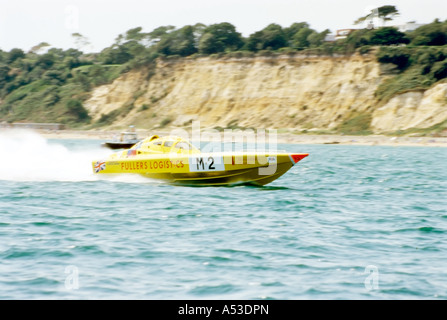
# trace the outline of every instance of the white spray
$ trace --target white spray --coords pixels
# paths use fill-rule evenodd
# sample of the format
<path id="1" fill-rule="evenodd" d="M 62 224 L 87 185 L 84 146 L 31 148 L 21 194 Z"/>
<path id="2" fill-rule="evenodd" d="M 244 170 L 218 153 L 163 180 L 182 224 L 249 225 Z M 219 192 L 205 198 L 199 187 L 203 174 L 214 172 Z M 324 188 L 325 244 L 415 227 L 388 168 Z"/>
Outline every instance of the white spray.
<path id="1" fill-rule="evenodd" d="M 11 130 L 0 130 L 0 180 L 29 181 L 90 181 L 98 179 L 93 173 L 91 164 L 93 159 L 104 156 L 111 153 L 98 144 L 98 148 L 92 148 L 84 150 L 70 150 L 61 143 L 56 141 L 50 142 L 36 132 L 25 130 Z"/>

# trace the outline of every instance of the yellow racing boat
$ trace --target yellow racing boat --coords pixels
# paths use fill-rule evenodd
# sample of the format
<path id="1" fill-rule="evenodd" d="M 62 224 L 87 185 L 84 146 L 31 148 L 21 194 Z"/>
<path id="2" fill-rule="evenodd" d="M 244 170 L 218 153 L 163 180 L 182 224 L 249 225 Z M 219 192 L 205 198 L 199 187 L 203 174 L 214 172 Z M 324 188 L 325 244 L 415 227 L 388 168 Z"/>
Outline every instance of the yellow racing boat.
<path id="1" fill-rule="evenodd" d="M 97 160 L 92 161 L 93 172 L 100 175 L 129 174 L 137 174 L 154 179 L 160 179 L 173 184 L 184 185 L 207 186 L 236 185 L 242 184 L 265 185 L 275 180 L 287 172 L 290 168 L 308 155 L 307 153 L 286 153 L 230 152 L 220 152 L 204 153 L 182 137 L 170 136 L 161 137 L 154 135 L 139 142 L 129 149 L 111 154 L 107 159 Z"/>

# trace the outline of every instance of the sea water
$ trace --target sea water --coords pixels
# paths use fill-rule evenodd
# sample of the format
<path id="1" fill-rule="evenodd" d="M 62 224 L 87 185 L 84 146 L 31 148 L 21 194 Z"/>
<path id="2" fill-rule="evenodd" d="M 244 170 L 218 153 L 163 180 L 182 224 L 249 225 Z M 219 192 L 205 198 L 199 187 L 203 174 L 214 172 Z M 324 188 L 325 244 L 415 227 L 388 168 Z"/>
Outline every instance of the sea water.
<path id="1" fill-rule="evenodd" d="M 327 145 L 278 145 L 286 151 L 311 154 L 279 179 L 264 187 L 178 187 L 138 177 L 101 178 L 93 175 L 90 161 L 113 152 L 100 147 L 99 140 L 49 140 L 30 132 L 0 134 L 0 299 L 329 299 L 447 299 L 447 148 Z"/>

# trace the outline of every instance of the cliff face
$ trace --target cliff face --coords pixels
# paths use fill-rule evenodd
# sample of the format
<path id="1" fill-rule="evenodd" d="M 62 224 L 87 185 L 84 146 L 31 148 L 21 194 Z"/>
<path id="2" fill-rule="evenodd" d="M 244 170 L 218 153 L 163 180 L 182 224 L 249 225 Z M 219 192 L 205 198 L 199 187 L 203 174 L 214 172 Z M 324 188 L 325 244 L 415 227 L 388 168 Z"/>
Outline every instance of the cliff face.
<path id="1" fill-rule="evenodd" d="M 201 127 L 218 127 L 289 128 L 297 130 L 322 130 L 335 129 L 357 115 L 366 115 L 372 130 L 379 133 L 414 127 L 428 127 L 447 119 L 447 84 L 440 84 L 425 92 L 409 92 L 393 98 L 386 105 L 379 105 L 374 95 L 378 85 L 389 76 L 373 56 L 356 56 L 349 57 L 265 57 L 234 59 L 219 59 L 205 58 L 158 62 L 155 69 L 128 72 L 110 84 L 96 88 L 85 105 L 95 120 L 114 110 L 125 110 L 125 116 L 116 118 L 113 124 L 123 126 L 133 124 L 142 128 L 149 128 L 162 124 L 181 126 L 189 124 L 193 120 L 200 120 Z"/>
<path id="2" fill-rule="evenodd" d="M 376 131 L 388 131 L 405 130 L 413 128 L 427 128 L 447 120 L 447 83 L 440 83 L 425 91 L 417 91 L 409 92 L 395 96 L 388 102 L 374 111 L 371 126 Z"/>

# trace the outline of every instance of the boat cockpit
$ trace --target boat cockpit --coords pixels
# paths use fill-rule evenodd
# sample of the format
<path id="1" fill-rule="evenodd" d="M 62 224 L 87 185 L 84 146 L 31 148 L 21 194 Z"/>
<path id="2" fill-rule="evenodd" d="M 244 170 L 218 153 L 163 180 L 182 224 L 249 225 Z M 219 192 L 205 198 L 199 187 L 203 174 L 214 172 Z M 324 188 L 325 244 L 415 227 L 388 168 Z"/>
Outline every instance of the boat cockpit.
<path id="1" fill-rule="evenodd" d="M 135 150 L 134 153 L 138 155 L 139 154 L 151 154 L 174 153 L 187 154 L 196 153 L 200 153 L 200 150 L 193 145 L 182 137 L 174 136 L 167 136 L 161 137 L 157 135 L 153 135 L 141 141 L 130 148 L 129 150 Z"/>

